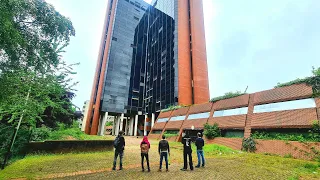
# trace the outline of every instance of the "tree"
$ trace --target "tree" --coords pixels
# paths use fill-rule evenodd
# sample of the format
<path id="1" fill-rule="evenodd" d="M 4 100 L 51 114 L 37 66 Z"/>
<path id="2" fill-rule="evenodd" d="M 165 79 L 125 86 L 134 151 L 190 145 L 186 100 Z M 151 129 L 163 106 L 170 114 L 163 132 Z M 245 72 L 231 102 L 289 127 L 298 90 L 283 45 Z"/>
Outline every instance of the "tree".
<path id="1" fill-rule="evenodd" d="M 0 71 L 6 71 L 21 67 L 33 67 L 38 72 L 42 73 L 52 69 L 52 67 L 57 67 L 60 62 L 59 58 L 55 50 L 54 43 L 61 44 L 68 44 L 70 37 L 75 35 L 75 31 L 71 21 L 56 11 L 52 5 L 48 4 L 43 0 L 0 0 Z"/>

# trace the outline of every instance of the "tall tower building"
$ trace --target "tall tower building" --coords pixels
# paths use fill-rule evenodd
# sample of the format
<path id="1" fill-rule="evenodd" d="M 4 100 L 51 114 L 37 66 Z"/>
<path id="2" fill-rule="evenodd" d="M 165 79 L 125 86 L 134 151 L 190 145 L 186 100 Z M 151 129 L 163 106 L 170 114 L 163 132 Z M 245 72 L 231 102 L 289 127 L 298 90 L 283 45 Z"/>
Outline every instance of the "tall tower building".
<path id="1" fill-rule="evenodd" d="M 87 118 L 86 133 L 94 135 L 103 127 L 107 116 L 115 116 L 114 129 L 114 134 L 122 130 L 131 135 L 141 135 L 140 130 L 145 134 L 160 110 L 173 105 L 187 105 L 208 102 L 209 96 L 208 76 L 202 0 L 153 0 L 151 5 L 141 0 L 109 0 L 105 23 L 101 43 Z M 145 128 L 139 129 L 142 125 Z M 122 122 L 125 118 L 126 123 Z"/>

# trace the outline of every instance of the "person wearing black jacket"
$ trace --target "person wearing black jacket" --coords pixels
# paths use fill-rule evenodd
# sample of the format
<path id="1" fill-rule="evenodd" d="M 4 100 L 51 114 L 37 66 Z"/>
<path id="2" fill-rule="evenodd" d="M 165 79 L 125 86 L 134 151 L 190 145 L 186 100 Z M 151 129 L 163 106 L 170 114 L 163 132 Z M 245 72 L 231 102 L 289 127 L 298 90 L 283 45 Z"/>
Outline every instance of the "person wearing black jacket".
<path id="1" fill-rule="evenodd" d="M 116 137 L 115 142 L 116 140 L 115 148 L 115 152 L 113 166 L 112 170 L 116 170 L 116 164 L 117 158 L 119 155 L 120 159 L 120 166 L 119 170 L 120 170 L 124 169 L 122 167 L 123 154 L 125 145 L 125 140 L 123 136 L 123 131 L 120 131 L 118 136 Z"/>
<path id="2" fill-rule="evenodd" d="M 197 154 L 198 162 L 197 166 L 194 167 L 199 168 L 201 163 L 201 159 L 202 161 L 202 167 L 204 167 L 205 163 L 204 155 L 203 151 L 204 141 L 202 138 L 202 136 L 200 132 L 196 135 L 198 135 L 198 138 L 197 138 L 195 143 L 197 148 Z"/>
<path id="3" fill-rule="evenodd" d="M 191 139 L 188 135 L 184 135 L 184 137 L 182 139 L 183 148 L 184 162 L 184 167 L 180 170 L 185 171 L 187 170 L 187 155 L 189 158 L 189 162 L 190 170 L 193 170 L 192 154 L 191 143 L 192 143 Z"/>
<path id="4" fill-rule="evenodd" d="M 169 144 L 167 140 L 165 140 L 165 134 L 164 136 L 163 134 L 162 139 L 159 143 L 158 148 L 158 152 L 160 156 L 160 163 L 159 172 L 161 172 L 162 166 L 163 158 L 165 158 L 166 168 L 167 173 L 169 171 L 168 168 L 168 155 L 170 155 L 170 149 Z"/>

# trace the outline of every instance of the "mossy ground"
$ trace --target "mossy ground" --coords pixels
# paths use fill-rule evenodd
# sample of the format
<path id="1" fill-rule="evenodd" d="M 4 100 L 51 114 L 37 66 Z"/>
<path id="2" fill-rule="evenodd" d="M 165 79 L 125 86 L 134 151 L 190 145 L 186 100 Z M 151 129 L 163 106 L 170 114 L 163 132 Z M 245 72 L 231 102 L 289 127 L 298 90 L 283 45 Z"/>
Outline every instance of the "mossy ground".
<path id="1" fill-rule="evenodd" d="M 32 179 L 54 177 L 55 174 L 59 174 L 85 171 L 90 170 L 102 170 L 102 172 L 72 176 L 62 177 L 62 179 L 158 179 L 179 179 L 183 178 L 192 179 L 282 179 L 320 179 L 320 173 L 319 164 L 316 162 L 267 155 L 246 153 L 239 151 L 235 151 L 229 148 L 212 144 L 205 146 L 206 167 L 197 169 L 193 171 L 182 172 L 180 169 L 183 165 L 182 144 L 175 142 L 170 142 L 171 151 L 169 172 L 157 172 L 159 165 L 159 156 L 157 150 L 158 141 L 151 141 L 151 149 L 149 153 L 151 166 L 151 173 L 141 173 L 139 143 L 142 138 L 132 138 L 126 137 L 126 146 L 124 158 L 124 171 L 110 171 L 113 159 L 113 152 L 109 151 L 86 153 L 53 154 L 47 155 L 30 155 L 23 159 L 15 162 L 7 167 L 2 171 L 0 171 L 0 179 L 23 178 Z M 193 160 L 195 166 L 197 162 L 196 152 L 193 151 Z"/>

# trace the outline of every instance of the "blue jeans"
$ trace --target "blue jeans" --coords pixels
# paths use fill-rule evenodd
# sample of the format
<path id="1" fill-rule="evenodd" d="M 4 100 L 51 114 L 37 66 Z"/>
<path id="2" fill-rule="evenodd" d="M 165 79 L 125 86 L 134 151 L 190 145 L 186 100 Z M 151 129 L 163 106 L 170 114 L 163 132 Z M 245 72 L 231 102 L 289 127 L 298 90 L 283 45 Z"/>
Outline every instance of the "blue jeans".
<path id="1" fill-rule="evenodd" d="M 119 156 L 120 158 L 120 168 L 122 168 L 122 164 L 123 156 L 124 152 L 123 151 L 119 151 L 115 150 L 114 158 L 113 167 L 114 168 L 116 168 L 117 157 Z"/>
<path id="2" fill-rule="evenodd" d="M 197 166 L 199 167 L 201 163 L 201 161 L 202 158 L 202 166 L 206 165 L 205 164 L 205 162 L 203 150 L 197 150 L 198 163 Z M 200 157 L 201 155 L 201 159 L 200 160 Z"/>
<path id="3" fill-rule="evenodd" d="M 158 169 L 162 169 L 162 163 L 164 157 L 165 159 L 166 165 L 166 169 L 168 169 L 168 152 L 161 152 L 160 155 L 160 168 Z"/>

